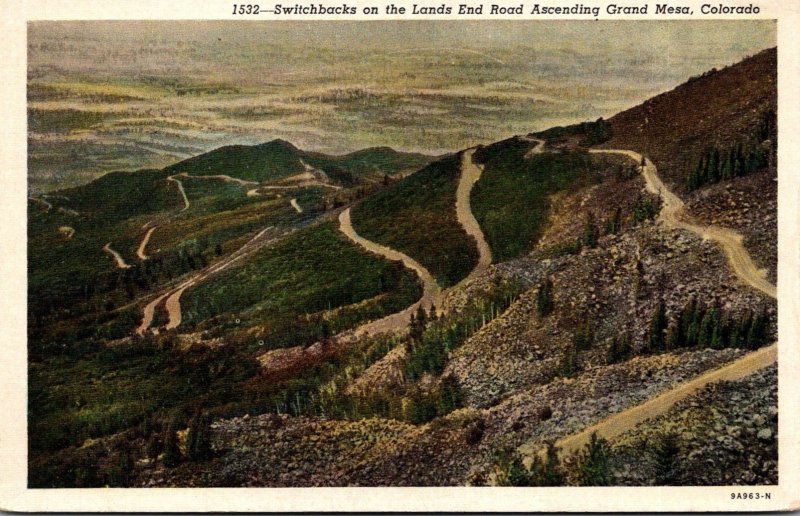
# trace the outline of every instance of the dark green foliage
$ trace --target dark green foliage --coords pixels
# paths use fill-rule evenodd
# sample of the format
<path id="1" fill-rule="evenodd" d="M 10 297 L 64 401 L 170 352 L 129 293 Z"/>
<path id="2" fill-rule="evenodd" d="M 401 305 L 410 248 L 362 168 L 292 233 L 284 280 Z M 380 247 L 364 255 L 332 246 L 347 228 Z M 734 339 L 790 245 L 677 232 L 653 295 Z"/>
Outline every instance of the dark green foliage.
<path id="1" fill-rule="evenodd" d="M 607 486 L 611 484 L 612 476 L 609 462 L 610 454 L 610 447 L 608 441 L 603 438 L 599 438 L 596 432 L 591 435 L 590 442 L 586 444 L 584 448 L 579 455 L 577 464 L 579 475 L 579 484 L 582 486 Z"/>
<path id="2" fill-rule="evenodd" d="M 325 333 L 334 334 L 368 319 L 376 319 L 410 305 L 420 296 L 421 290 L 416 275 L 398 262 L 390 262 L 365 251 L 348 240 L 330 222 L 298 232 L 273 246 L 266 247 L 242 266 L 231 269 L 185 293 L 182 302 L 183 317 L 187 326 L 205 321 L 217 331 L 245 328 L 255 325 L 265 328 L 256 340 L 263 339 L 265 349 L 313 343 Z M 323 317 L 323 311 L 344 307 L 327 318 Z M 351 308 L 346 307 L 372 298 L 376 300 Z M 220 314 L 228 314 L 226 327 L 226 319 Z"/>
<path id="3" fill-rule="evenodd" d="M 495 467 L 497 474 L 498 485 L 502 486 L 519 487 L 531 486 L 542 487 L 553 487 L 565 485 L 565 475 L 558 456 L 558 449 L 551 443 L 547 443 L 546 456 L 543 460 L 539 454 L 534 455 L 530 467 L 526 468 L 519 454 L 509 449 L 503 449 L 495 453 Z"/>
<path id="4" fill-rule="evenodd" d="M 104 436 L 132 427 L 159 413 L 188 411 L 202 401 L 207 406 L 221 405 L 243 398 L 242 385 L 260 370 L 258 362 L 234 346 L 224 346 L 213 349 L 197 346 L 184 351 L 172 342 L 168 334 L 95 351 L 80 358 L 54 357 L 42 363 L 31 363 L 29 375 L 29 405 L 30 449 L 32 456 L 71 446 L 80 446 L 86 439 Z"/>
<path id="5" fill-rule="evenodd" d="M 524 466 L 521 459 L 518 454 L 511 450 L 506 449 L 495 452 L 495 467 L 497 474 L 497 483 L 501 486 L 515 487 L 530 486 L 530 473 Z"/>
<path id="6" fill-rule="evenodd" d="M 593 122 L 584 122 L 568 126 L 553 127 L 536 135 L 550 143 L 562 141 L 571 136 L 580 136 L 579 145 L 585 147 L 590 147 L 607 141 L 613 136 L 610 125 L 602 117 Z"/>
<path id="7" fill-rule="evenodd" d="M 211 457 L 210 424 L 210 418 L 204 414 L 196 414 L 192 419 L 189 426 L 187 437 L 187 459 L 191 461 L 198 462 L 206 460 Z"/>
<path id="8" fill-rule="evenodd" d="M 476 162 L 484 164 L 484 173 L 474 187 L 471 196 L 472 210 L 483 231 L 495 261 L 504 261 L 515 258 L 529 251 L 541 235 L 546 223 L 552 195 L 562 190 L 575 188 L 603 180 L 602 171 L 589 153 L 574 151 L 536 154 L 525 158 L 531 143 L 516 139 L 509 139 L 480 149 L 472 156 Z"/>
<path id="9" fill-rule="evenodd" d="M 707 185 L 752 173 L 767 167 L 769 160 L 769 153 L 758 143 L 748 147 L 741 142 L 721 152 L 718 148 L 709 148 L 701 158 L 695 168 L 690 171 L 687 177 L 687 188 L 691 191 Z M 771 131 L 767 127 L 764 131 Z"/>
<path id="10" fill-rule="evenodd" d="M 626 334 L 622 334 L 620 337 L 616 335 L 612 338 L 607 351 L 607 363 L 610 364 L 621 362 L 628 359 L 631 353 L 630 337 Z"/>
<path id="11" fill-rule="evenodd" d="M 477 263 L 478 253 L 474 239 L 467 234 L 456 218 L 455 197 L 460 174 L 460 155 L 452 155 L 435 162 L 417 172 L 365 199 L 352 209 L 352 221 L 356 230 L 361 236 L 398 250 L 417 260 L 431 272 L 441 286 L 446 287 L 453 285 L 468 275 Z"/>
<path id="12" fill-rule="evenodd" d="M 562 353 L 556 369 L 556 375 L 563 377 L 570 377 L 576 374 L 580 369 L 578 362 L 577 351 L 574 345 L 569 345 Z"/>
<path id="13" fill-rule="evenodd" d="M 463 396 L 460 387 L 454 377 L 449 375 L 443 378 L 439 386 L 430 392 L 416 390 L 406 399 L 407 405 L 403 415 L 406 420 L 414 424 L 420 424 L 448 414 L 454 410 L 463 406 Z"/>
<path id="14" fill-rule="evenodd" d="M 341 156 L 332 156 L 310 152 L 302 152 L 303 159 L 308 164 L 324 171 L 330 178 L 339 182 L 344 186 L 350 186 L 356 183 L 359 178 L 370 177 L 382 180 L 386 178 L 390 179 L 385 183 L 391 183 L 391 176 L 406 170 L 416 170 L 426 165 L 436 158 L 416 153 L 402 153 L 388 147 L 373 147 L 360 150 Z"/>
<path id="15" fill-rule="evenodd" d="M 304 171 L 304 167 L 300 161 L 300 151 L 290 143 L 282 140 L 276 140 L 256 146 L 235 145 L 222 147 L 201 155 L 193 157 L 170 166 L 164 169 L 170 174 L 185 173 L 191 175 L 212 175 L 223 174 L 242 179 L 261 182 L 286 176 Z"/>
<path id="16" fill-rule="evenodd" d="M 102 472 L 105 479 L 105 484 L 110 487 L 126 487 L 128 483 L 133 467 L 133 462 L 131 458 L 131 453 L 129 449 L 124 448 L 112 455 L 104 467 Z"/>
<path id="17" fill-rule="evenodd" d="M 177 423 L 173 420 L 167 428 L 164 437 L 164 444 L 162 461 L 164 465 L 169 468 L 177 466 L 183 458 L 179 448 L 177 433 Z"/>
<path id="18" fill-rule="evenodd" d="M 573 344 L 576 349 L 580 351 L 584 351 L 590 349 L 595 340 L 595 336 L 591 321 L 588 319 L 579 325 L 573 335 Z"/>
<path id="19" fill-rule="evenodd" d="M 405 373 L 408 380 L 416 380 L 425 373 L 439 374 L 444 368 L 448 354 L 487 323 L 502 313 L 521 293 L 521 287 L 514 283 L 505 282 L 496 286 L 489 292 L 472 300 L 470 304 L 461 311 L 430 322 L 421 334 L 417 328 L 419 339 L 406 359 Z M 415 320 L 421 321 L 418 315 Z"/>
<path id="20" fill-rule="evenodd" d="M 540 317 L 545 317 L 551 313 L 554 309 L 553 292 L 553 283 L 551 277 L 546 277 L 542 284 L 540 285 L 537 293 L 536 304 L 537 312 Z"/>
<path id="21" fill-rule="evenodd" d="M 657 339 L 652 339 L 652 329 L 648 339 L 649 351 L 657 352 L 697 346 L 717 349 L 730 348 L 756 349 L 769 343 L 771 338 L 769 318 L 765 310 L 751 311 L 739 315 L 723 310 L 717 306 L 705 306 L 693 298 L 668 322 L 658 314 L 660 307 L 654 313 L 651 324 L 667 324 L 666 334 L 663 340 L 663 347 L 656 347 Z"/>
<path id="22" fill-rule="evenodd" d="M 680 438 L 676 432 L 668 432 L 661 435 L 654 444 L 653 449 L 655 461 L 655 467 L 656 485 L 674 485 L 679 466 L 678 457 L 680 450 Z"/>
<path id="23" fill-rule="evenodd" d="M 661 352 L 666 351 L 664 330 L 665 331 L 667 324 L 665 307 L 662 301 L 659 304 L 653 312 L 651 319 L 646 350 L 656 352 Z"/>
<path id="24" fill-rule="evenodd" d="M 596 223 L 594 215 L 592 212 L 587 212 L 582 239 L 583 243 L 586 247 L 592 248 L 596 247 L 599 235 L 599 230 Z"/>
<path id="25" fill-rule="evenodd" d="M 658 213 L 658 207 L 651 197 L 640 194 L 632 208 L 633 219 L 637 223 L 651 219 Z"/>
<path id="26" fill-rule="evenodd" d="M 620 207 L 617 207 L 614 212 L 611 218 L 608 219 L 606 225 L 606 234 L 614 234 L 618 233 L 621 228 L 622 224 L 622 211 Z"/>
<path id="27" fill-rule="evenodd" d="M 548 443 L 547 448 L 546 457 L 543 461 L 538 454 L 534 456 L 530 469 L 529 481 L 528 485 L 532 486 L 547 487 L 552 487 L 563 486 L 565 483 L 565 475 L 558 456 L 558 449 L 552 443 Z"/>

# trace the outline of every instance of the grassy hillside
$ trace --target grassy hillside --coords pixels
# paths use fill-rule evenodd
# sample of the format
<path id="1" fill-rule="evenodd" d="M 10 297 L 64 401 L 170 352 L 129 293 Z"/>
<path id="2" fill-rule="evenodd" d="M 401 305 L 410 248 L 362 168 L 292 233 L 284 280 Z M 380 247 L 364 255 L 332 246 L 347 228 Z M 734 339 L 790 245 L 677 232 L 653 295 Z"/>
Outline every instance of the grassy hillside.
<path id="1" fill-rule="evenodd" d="M 360 177 L 372 177 L 379 178 L 385 175 L 393 176 L 398 173 L 417 170 L 435 159 L 430 156 L 414 153 L 402 153 L 387 147 L 374 147 L 357 151 L 341 156 L 333 156 L 310 152 L 304 153 L 304 159 L 308 164 L 325 171 L 332 179 L 341 183 L 345 186 L 350 186 Z"/>
<path id="2" fill-rule="evenodd" d="M 182 305 L 187 327 L 195 326 L 220 330 L 220 325 L 228 329 L 257 328 L 258 339 L 250 337 L 250 341 L 262 340 L 264 349 L 311 343 L 323 337 L 325 331 L 334 333 L 368 319 L 376 319 L 410 305 L 422 294 L 415 273 L 393 262 L 383 260 L 348 241 L 331 222 L 299 232 L 265 249 L 243 266 L 230 270 L 209 282 L 186 292 Z M 327 318 L 324 312 L 335 310 Z"/>
<path id="3" fill-rule="evenodd" d="M 165 169 L 171 174 L 182 173 L 187 173 L 191 175 L 228 175 L 242 179 L 261 182 L 282 177 L 304 171 L 298 156 L 299 150 L 288 142 L 281 140 L 275 140 L 270 142 L 254 146 L 237 145 L 222 147 L 204 154 L 182 161 Z"/>
<path id="4" fill-rule="evenodd" d="M 166 168 L 171 174 L 180 173 L 187 173 L 191 175 L 213 175 L 222 174 L 246 180 L 262 182 L 277 179 L 305 171 L 302 161 L 309 165 L 326 171 L 331 170 L 330 177 L 346 186 L 352 185 L 356 180 L 365 176 L 381 177 L 385 174 L 392 175 L 404 170 L 415 169 L 429 162 L 432 157 L 410 153 L 401 153 L 386 147 L 379 147 L 366 149 L 341 156 L 333 156 L 300 150 L 290 143 L 282 140 L 274 140 L 263 144 L 252 146 L 236 145 L 223 147 L 201 155 L 188 159 Z"/>
<path id="5" fill-rule="evenodd" d="M 477 262 L 477 250 L 475 242 L 463 229 L 457 221 L 455 209 L 455 196 L 460 175 L 460 155 L 452 155 L 435 162 L 399 182 L 368 198 L 353 208 L 353 223 L 357 232 L 367 238 L 399 250 L 417 260 L 429 270 L 443 288 L 455 284 L 469 273 Z"/>
<path id="6" fill-rule="evenodd" d="M 473 211 L 492 250 L 493 259 L 498 262 L 515 258 L 529 251 L 543 230 L 550 204 L 549 196 L 563 189 L 572 189 L 601 180 L 603 171 L 587 153 L 578 151 L 536 154 L 528 158 L 524 157 L 531 144 L 519 139 L 510 139 L 478 149 L 474 155 L 475 160 L 484 165 L 484 172 L 472 191 L 471 200 Z"/>

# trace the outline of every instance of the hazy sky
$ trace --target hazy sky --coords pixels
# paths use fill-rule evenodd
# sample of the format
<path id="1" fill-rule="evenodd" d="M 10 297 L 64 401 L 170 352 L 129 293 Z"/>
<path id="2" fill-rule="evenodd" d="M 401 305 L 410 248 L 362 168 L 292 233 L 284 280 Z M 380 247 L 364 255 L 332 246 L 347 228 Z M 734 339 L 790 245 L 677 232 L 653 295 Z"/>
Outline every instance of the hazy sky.
<path id="1" fill-rule="evenodd" d="M 36 124 L 31 124 L 31 178 L 62 181 L 65 168 L 90 178 L 110 169 L 160 165 L 225 144 L 262 142 L 279 136 L 307 149 L 338 153 L 375 145 L 430 152 L 452 151 L 519 133 L 613 114 L 671 88 L 708 69 L 728 65 L 776 44 L 774 21 L 485 21 L 385 21 L 365 22 L 137 21 L 33 22 L 29 23 L 29 102 Z"/>

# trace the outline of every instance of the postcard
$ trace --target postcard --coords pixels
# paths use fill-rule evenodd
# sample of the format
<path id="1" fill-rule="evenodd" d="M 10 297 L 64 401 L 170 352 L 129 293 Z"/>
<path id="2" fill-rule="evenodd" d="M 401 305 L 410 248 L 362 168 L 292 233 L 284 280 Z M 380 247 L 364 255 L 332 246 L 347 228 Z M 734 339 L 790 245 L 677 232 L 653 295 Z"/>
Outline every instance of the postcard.
<path id="1" fill-rule="evenodd" d="M 21 10 L 3 5 L 9 59 L 4 63 L 2 220 L 3 394 L 8 409 L 0 427 L 0 507 L 18 511 L 472 512 L 769 511 L 800 508 L 798 417 L 798 178 L 798 13 L 775 1 L 714 3 L 506 2 L 310 2 L 242 4 L 114 0 L 105 3 L 31 1 Z"/>

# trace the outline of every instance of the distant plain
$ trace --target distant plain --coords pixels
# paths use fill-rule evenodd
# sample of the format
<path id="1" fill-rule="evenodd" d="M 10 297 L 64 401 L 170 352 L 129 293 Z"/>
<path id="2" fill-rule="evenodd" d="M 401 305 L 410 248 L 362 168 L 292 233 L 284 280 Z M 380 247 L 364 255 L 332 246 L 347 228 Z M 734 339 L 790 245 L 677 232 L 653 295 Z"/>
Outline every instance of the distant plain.
<path id="1" fill-rule="evenodd" d="M 710 68 L 728 65 L 771 44 L 774 22 L 635 22 L 587 21 L 565 22 L 513 21 L 305 22 L 154 21 L 30 22 L 28 58 L 29 183 L 33 192 L 83 184 L 111 170 L 160 167 L 226 144 L 254 144 L 281 137 L 304 149 L 338 154 L 372 146 L 389 146 L 398 150 L 439 154 L 544 128 L 614 114 Z"/>

